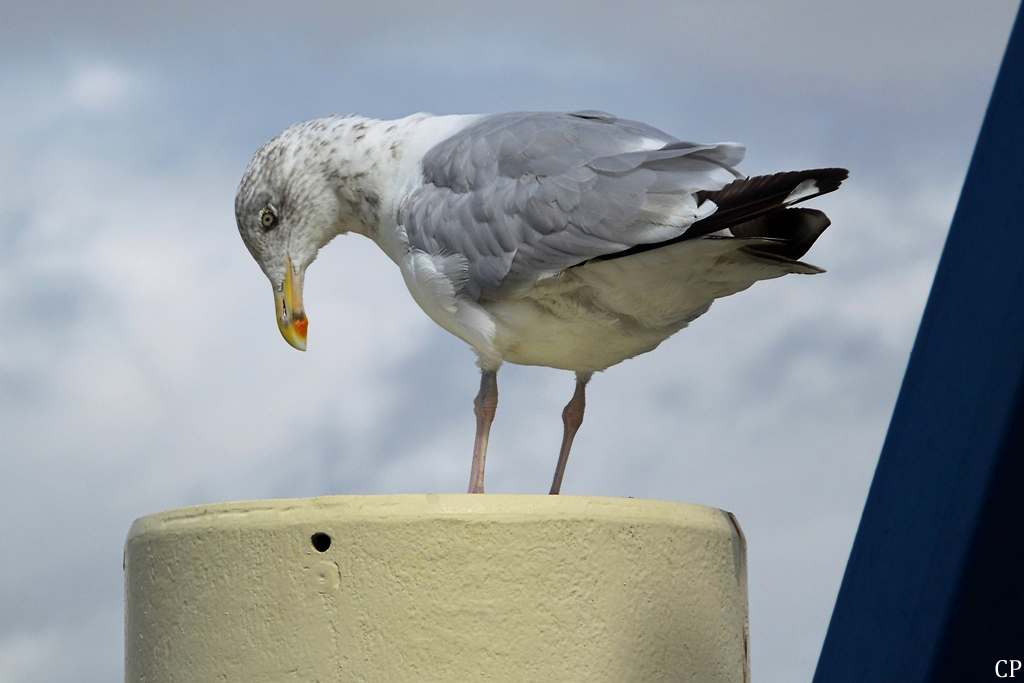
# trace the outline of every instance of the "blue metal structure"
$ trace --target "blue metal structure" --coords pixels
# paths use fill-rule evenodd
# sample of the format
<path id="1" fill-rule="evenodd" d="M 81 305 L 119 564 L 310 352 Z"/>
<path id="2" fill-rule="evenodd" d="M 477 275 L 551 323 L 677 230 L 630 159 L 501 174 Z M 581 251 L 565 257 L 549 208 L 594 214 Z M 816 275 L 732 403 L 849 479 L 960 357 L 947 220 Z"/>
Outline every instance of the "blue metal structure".
<path id="1" fill-rule="evenodd" d="M 899 683 L 997 680 L 997 660 L 1024 660 L 1024 363 L 1024 16 L 1019 11 L 929 298 L 845 574 L 813 683 Z M 1009 674 L 1009 663 L 999 673 Z"/>

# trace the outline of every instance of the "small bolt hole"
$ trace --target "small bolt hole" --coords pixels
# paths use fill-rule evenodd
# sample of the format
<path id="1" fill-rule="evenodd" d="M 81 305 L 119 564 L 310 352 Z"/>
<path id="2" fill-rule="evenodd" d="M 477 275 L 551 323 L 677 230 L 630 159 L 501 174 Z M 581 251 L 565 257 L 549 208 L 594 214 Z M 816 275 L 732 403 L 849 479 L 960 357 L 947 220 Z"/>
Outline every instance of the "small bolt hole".
<path id="1" fill-rule="evenodd" d="M 327 533 L 318 532 L 311 535 L 311 542 L 313 546 L 317 551 L 322 553 L 327 551 L 330 547 L 331 543 L 331 538 Z"/>

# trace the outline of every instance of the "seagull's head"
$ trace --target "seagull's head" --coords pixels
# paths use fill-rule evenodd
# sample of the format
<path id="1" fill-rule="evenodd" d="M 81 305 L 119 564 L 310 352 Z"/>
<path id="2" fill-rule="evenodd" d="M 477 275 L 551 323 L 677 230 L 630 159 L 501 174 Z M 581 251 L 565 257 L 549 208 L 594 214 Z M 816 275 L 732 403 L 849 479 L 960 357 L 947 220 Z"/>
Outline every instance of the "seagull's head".
<path id="1" fill-rule="evenodd" d="M 316 257 L 318 250 L 340 232 L 341 209 L 339 199 L 331 187 L 324 149 L 311 143 L 311 132 L 307 124 L 289 129 L 263 146 L 256 152 L 243 177 L 235 198 L 236 223 L 244 243 L 272 284 L 278 325 L 285 340 L 296 349 L 305 350 L 307 326 L 302 300 L 303 281 L 306 268 Z"/>

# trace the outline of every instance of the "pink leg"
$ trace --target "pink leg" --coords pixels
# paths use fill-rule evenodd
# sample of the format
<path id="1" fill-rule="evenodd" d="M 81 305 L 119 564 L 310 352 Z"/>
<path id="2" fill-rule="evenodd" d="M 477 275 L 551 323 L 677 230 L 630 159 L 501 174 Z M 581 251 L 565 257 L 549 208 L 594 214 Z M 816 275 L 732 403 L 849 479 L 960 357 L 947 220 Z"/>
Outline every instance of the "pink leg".
<path id="1" fill-rule="evenodd" d="M 498 397 L 498 392 L 496 380 L 496 370 L 482 370 L 480 389 L 474 401 L 474 411 L 477 421 L 477 425 L 469 488 L 468 493 L 484 493 L 484 468 L 490 428 L 495 414 Z"/>
<path id="2" fill-rule="evenodd" d="M 561 485 L 569 454 L 574 438 L 583 420 L 585 408 L 585 388 L 593 373 L 584 373 L 576 372 L 576 387 L 573 397 L 565 407 L 562 414 L 564 428 L 563 437 L 555 473 L 550 492 L 551 496 L 559 494 Z"/>

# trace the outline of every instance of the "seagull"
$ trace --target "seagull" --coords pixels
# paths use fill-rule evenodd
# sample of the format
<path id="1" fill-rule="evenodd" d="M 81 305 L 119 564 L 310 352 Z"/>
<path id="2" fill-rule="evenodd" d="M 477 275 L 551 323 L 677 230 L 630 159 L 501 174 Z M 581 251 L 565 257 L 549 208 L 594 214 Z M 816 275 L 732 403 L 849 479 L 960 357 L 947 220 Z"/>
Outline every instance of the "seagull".
<path id="1" fill-rule="evenodd" d="M 435 116 L 421 113 L 389 122 L 352 115 L 321 118 L 292 126 L 259 148 L 245 171 L 235 199 L 236 222 L 243 241 L 273 286 L 278 328 L 289 345 L 305 351 L 308 327 L 302 299 L 304 274 L 323 246 L 340 234 L 357 233 L 372 239 L 398 267 L 414 300 L 435 323 L 466 342 L 477 355 L 482 380 L 474 402 L 476 425 L 469 493 L 482 493 L 489 433 L 497 405 L 497 373 L 503 362 L 556 368 L 575 372 L 575 392 L 562 412 L 563 434 L 550 494 L 559 493 L 571 446 L 585 414 L 585 389 L 593 374 L 652 349 L 707 311 L 714 300 L 747 289 L 752 283 L 793 273 L 814 274 L 823 270 L 799 260 L 831 223 L 822 211 L 792 205 L 837 189 L 849 173 L 843 168 L 825 168 L 747 177 L 735 169 L 746 149 L 738 143 L 705 144 L 683 141 L 649 125 L 597 111 Z"/>

